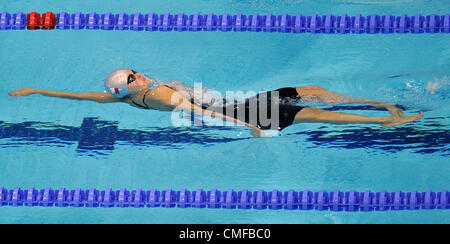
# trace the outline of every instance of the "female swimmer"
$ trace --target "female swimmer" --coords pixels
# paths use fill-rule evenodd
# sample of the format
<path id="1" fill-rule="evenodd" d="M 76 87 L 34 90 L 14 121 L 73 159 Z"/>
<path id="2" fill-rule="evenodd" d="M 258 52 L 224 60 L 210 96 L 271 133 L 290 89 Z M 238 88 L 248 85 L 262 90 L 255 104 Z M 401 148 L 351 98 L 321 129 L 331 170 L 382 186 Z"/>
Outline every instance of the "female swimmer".
<path id="1" fill-rule="evenodd" d="M 322 123 L 343 124 L 365 123 L 378 124 L 386 127 L 390 127 L 417 120 L 423 117 L 422 111 L 418 115 L 405 116 L 401 109 L 385 102 L 356 98 L 331 92 L 317 86 L 283 88 L 273 91 L 258 94 L 240 103 L 236 101 L 230 104 L 225 103 L 221 106 L 213 105 L 209 106 L 195 103 L 192 94 L 184 92 L 182 88 L 163 83 L 156 79 L 149 79 L 142 74 L 130 69 L 119 69 L 109 74 L 104 83 L 106 92 L 73 93 L 50 91 L 41 89 L 25 88 L 10 92 L 9 96 L 18 97 L 27 96 L 33 94 L 41 94 L 47 96 L 78 100 L 88 100 L 100 103 L 126 103 L 141 109 L 152 109 L 166 111 L 180 110 L 191 111 L 250 127 L 253 136 L 265 136 L 263 129 L 274 129 L 281 130 L 293 124 L 318 122 Z M 392 116 L 380 117 L 370 117 L 354 114 L 327 111 L 323 109 L 297 106 L 291 102 L 320 102 L 328 104 L 361 103 L 369 103 L 377 107 L 385 107 Z M 263 109 L 267 118 L 274 118 L 267 123 L 261 117 Z M 157 85 L 152 89 L 148 88 L 153 84 Z M 255 108 L 256 112 L 251 111 Z"/>

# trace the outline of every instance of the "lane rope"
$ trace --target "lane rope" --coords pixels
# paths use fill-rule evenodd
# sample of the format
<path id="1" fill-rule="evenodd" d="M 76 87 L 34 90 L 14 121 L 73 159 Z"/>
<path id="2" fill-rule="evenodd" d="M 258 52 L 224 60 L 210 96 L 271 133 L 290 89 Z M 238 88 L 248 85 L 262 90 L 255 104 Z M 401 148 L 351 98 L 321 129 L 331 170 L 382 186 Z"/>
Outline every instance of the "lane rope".
<path id="1" fill-rule="evenodd" d="M 363 192 L 351 191 L 343 192 L 338 190 L 330 192 L 324 191 L 313 192 L 308 190 L 302 191 L 289 190 L 284 192 L 277 190 L 267 192 L 263 190 L 253 191 L 245 190 L 237 191 L 233 190 L 221 191 L 215 189 L 207 191 L 202 189 L 191 191 L 185 189 L 178 191 L 170 189 L 161 191 L 156 189 L 147 190 L 139 189 L 130 191 L 126 189 L 114 190 L 110 188 L 103 190 L 93 188 L 86 190 L 79 188 L 72 190 L 62 188 L 55 190 L 48 188 L 39 190 L 33 187 L 24 190 L 20 188 L 8 189 L 0 187 L 0 206 L 57 207 L 103 207 L 107 208 L 118 207 L 122 208 L 129 207 L 141 208 L 145 207 L 152 208 L 156 207 L 175 208 L 210 208 L 239 209 L 268 209 L 277 210 L 281 209 L 292 210 L 348 211 L 353 212 L 360 211 L 364 212 L 373 211 L 434 209 L 450 210 L 450 192 L 446 190 L 439 192 L 427 191 L 423 192 L 413 191 L 408 192 L 398 191 L 393 192 L 381 191 L 375 193 L 369 190 Z"/>
<path id="2" fill-rule="evenodd" d="M 450 33 L 450 14 L 440 15 L 432 14 L 425 16 L 419 14 L 410 16 L 403 14 L 399 16 L 374 14 L 366 16 L 359 14 L 352 16 L 345 14 L 337 16 L 330 14 L 321 16 L 317 14 L 306 16 L 301 14 L 295 15 L 284 14 L 280 15 L 268 14 L 264 15 L 254 14 L 249 15 L 239 14 L 224 14 L 218 15 L 210 13 L 205 15 L 197 13 L 188 15 L 183 13 L 175 14 L 167 13 L 163 14 L 151 13 L 144 14 L 140 13 L 128 14 L 122 12 L 118 14 L 108 13 L 100 14 L 93 12 L 85 14 L 80 12 L 71 14 L 63 12 L 57 14 L 50 12 L 42 14 L 35 12 L 26 14 L 22 12 L 11 14 L 3 11 L 0 15 L 0 30 L 36 30 L 40 29 L 49 30 L 57 29 L 62 30 L 79 30 L 83 29 L 92 30 L 123 30 L 146 31 L 232 31 L 299 33 L 352 34 L 373 34 L 382 33 L 386 34 L 397 33 Z"/>

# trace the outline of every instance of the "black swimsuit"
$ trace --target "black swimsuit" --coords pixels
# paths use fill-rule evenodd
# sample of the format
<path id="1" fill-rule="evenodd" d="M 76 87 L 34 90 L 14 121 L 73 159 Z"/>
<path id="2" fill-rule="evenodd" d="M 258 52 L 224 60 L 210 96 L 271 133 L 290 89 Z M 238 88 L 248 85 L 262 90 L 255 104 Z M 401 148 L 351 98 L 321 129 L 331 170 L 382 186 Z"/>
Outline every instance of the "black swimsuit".
<path id="1" fill-rule="evenodd" d="M 132 99 L 131 100 L 133 104 L 143 109 L 150 109 L 150 105 L 149 107 L 145 102 L 145 98 L 147 94 L 150 90 L 148 90 L 144 95 L 142 101 L 145 106 L 143 106 L 137 103 Z"/>
<path id="2" fill-rule="evenodd" d="M 304 108 L 304 107 L 293 105 L 292 103 L 298 102 L 302 98 L 298 95 L 296 88 L 290 87 L 282 88 L 275 90 L 278 94 L 278 98 L 272 91 L 260 93 L 253 97 L 246 99 L 244 103 L 234 103 L 230 105 L 225 105 L 221 107 L 211 107 L 207 110 L 219 111 L 226 115 L 228 111 L 229 116 L 257 127 L 264 130 L 271 129 L 278 130 L 280 131 L 293 124 L 296 114 Z M 274 114 L 272 115 L 273 106 L 277 106 L 278 110 L 278 121 L 276 120 L 272 121 L 272 116 L 277 116 Z M 266 114 L 260 115 L 264 111 L 260 108 L 265 105 L 266 107 Z M 257 112 L 251 109 L 251 104 L 255 104 Z M 252 119 L 250 119 L 250 114 L 253 113 Z M 262 121 L 261 119 L 265 119 L 267 121 Z"/>

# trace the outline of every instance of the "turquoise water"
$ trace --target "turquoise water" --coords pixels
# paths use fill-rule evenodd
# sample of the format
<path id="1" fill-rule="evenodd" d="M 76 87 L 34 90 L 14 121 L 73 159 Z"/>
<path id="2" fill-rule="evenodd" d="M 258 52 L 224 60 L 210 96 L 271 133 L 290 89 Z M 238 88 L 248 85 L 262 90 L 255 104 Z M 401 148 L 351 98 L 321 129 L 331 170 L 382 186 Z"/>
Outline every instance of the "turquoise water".
<path id="1" fill-rule="evenodd" d="M 87 31 L 1 31 L 0 38 L 1 73 L 0 100 L 0 185 L 9 188 L 17 187 L 118 188 L 198 189 L 301 190 L 380 190 L 450 190 L 449 140 L 449 116 L 450 44 L 448 35 L 324 35 L 268 33 L 177 32 Z M 389 129 L 374 125 L 348 125 L 302 124 L 286 128 L 281 136 L 259 139 L 252 138 L 248 130 L 241 127 L 175 127 L 170 123 L 171 113 L 139 110 L 123 104 L 119 105 L 69 101 L 38 96 L 11 98 L 6 95 L 11 90 L 28 87 L 70 92 L 103 91 L 103 80 L 113 69 L 128 67 L 166 81 L 177 79 L 190 85 L 198 81 L 221 92 L 230 90 L 259 91 L 289 86 L 319 85 L 329 90 L 354 96 L 380 100 L 403 106 L 410 115 L 424 110 L 425 117 L 420 121 Z M 0 223 L 450 223 L 450 214 L 447 210 L 356 213 L 206 209 L 124 209 L 24 208 L 2 207 L 0 211 Z M 190 6 L 184 6 L 185 1 L 116 1 L 106 4 L 85 0 L 73 2 L 41 1 L 0 2 L 1 11 L 124 12 L 244 13 L 333 14 L 445 14 L 450 8 L 448 1 L 331 1 L 190 1 Z M 388 115 L 385 111 L 369 110 L 356 106 L 317 106 L 323 108 L 374 116 Z"/>

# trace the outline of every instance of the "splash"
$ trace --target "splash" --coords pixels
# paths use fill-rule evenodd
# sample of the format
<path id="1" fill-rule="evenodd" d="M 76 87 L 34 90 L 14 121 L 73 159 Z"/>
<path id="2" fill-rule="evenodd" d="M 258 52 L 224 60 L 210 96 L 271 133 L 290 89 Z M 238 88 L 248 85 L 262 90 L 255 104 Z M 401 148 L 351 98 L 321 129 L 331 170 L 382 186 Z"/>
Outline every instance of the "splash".
<path id="1" fill-rule="evenodd" d="M 432 105 L 437 105 L 442 104 L 442 100 L 446 100 L 448 97 L 448 92 L 450 84 L 449 85 L 449 80 L 447 76 L 440 79 L 436 78 L 430 81 L 424 82 L 420 80 L 412 80 L 407 82 L 404 91 L 404 96 L 412 99 L 418 103 L 424 103 Z"/>
<path id="2" fill-rule="evenodd" d="M 445 92 L 444 97 L 446 97 L 450 85 L 450 79 L 447 77 L 443 77 L 445 78 L 438 80 L 440 79 L 435 78 L 434 81 L 428 81 L 428 82 L 425 89 L 428 93 L 433 94 L 443 92 Z"/>
<path id="3" fill-rule="evenodd" d="M 432 80 L 426 81 L 419 79 L 413 79 L 406 82 L 402 88 L 385 88 L 381 89 L 377 92 L 379 99 L 387 101 L 396 104 L 402 104 L 407 107 L 425 110 L 434 110 L 442 107 L 442 104 L 445 103 L 449 96 L 450 80 L 446 75 L 442 78 L 435 78 Z"/>

